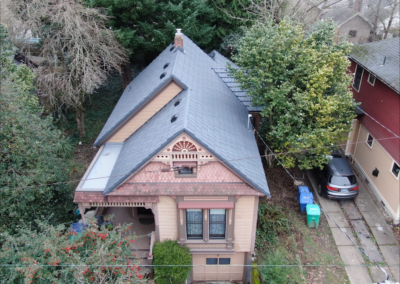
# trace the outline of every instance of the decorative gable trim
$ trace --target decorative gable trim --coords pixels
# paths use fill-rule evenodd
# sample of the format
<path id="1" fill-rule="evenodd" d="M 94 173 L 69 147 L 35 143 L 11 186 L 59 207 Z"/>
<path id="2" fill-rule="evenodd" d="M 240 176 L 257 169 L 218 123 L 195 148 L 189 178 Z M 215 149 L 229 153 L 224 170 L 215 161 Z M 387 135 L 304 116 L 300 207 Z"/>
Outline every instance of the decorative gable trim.
<path id="1" fill-rule="evenodd" d="M 172 167 L 174 162 L 197 162 L 197 165 L 200 166 L 204 165 L 211 161 L 219 161 L 216 157 L 206 150 L 200 144 L 185 133 L 182 133 L 167 146 L 156 155 L 155 155 L 151 161 L 162 162 L 171 167 Z"/>

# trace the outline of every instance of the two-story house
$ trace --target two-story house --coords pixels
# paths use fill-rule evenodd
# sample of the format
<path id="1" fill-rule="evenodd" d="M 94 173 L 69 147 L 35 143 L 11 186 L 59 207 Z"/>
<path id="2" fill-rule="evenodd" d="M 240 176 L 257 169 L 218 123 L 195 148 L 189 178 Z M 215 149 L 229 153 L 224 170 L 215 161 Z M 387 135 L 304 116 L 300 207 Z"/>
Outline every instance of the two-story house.
<path id="1" fill-rule="evenodd" d="M 132 231 L 139 235 L 149 234 L 150 238 L 139 239 L 135 244 L 142 256 L 152 258 L 149 240 L 162 241 L 168 239 L 176 240 L 190 249 L 193 267 L 191 281 L 218 280 L 245 280 L 246 269 L 237 265 L 248 264 L 254 251 L 259 197 L 270 196 L 269 190 L 250 120 L 249 112 L 254 110 L 233 92 L 218 70 L 225 70 L 228 60 L 215 51 L 207 55 L 187 37 L 178 31 L 173 42 L 145 69 L 128 85 L 95 142 L 95 146 L 100 148 L 76 190 L 74 202 L 78 203 L 82 213 L 86 208 L 95 207 L 101 208 L 104 214 L 115 214 L 114 223 L 133 223 Z"/>
<path id="2" fill-rule="evenodd" d="M 353 121 L 353 130 L 350 134 L 345 149 L 346 154 L 352 156 L 356 165 L 378 197 L 383 203 L 388 212 L 394 219 L 394 223 L 399 223 L 400 203 L 400 185 L 399 181 L 400 171 L 400 84 L 399 68 L 400 64 L 399 58 L 400 44 L 399 37 L 386 40 L 362 44 L 355 47 L 349 57 L 351 62 L 350 71 L 355 74 L 352 86 L 354 99 L 361 103 L 361 107 L 365 111 L 365 115 Z"/>

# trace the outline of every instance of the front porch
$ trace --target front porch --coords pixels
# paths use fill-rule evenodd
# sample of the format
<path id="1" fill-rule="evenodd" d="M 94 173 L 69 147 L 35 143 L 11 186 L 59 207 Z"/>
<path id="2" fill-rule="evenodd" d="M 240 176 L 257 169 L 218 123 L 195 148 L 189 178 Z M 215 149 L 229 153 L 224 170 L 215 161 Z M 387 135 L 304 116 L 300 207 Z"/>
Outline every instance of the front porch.
<path id="1" fill-rule="evenodd" d="M 153 257 L 152 254 L 152 249 L 155 242 L 155 225 L 154 216 L 150 209 L 147 209 L 143 207 L 108 207 L 104 208 L 99 208 L 96 215 L 114 215 L 112 222 L 113 226 L 128 224 L 133 224 L 127 234 L 139 236 L 134 243 L 130 244 L 130 248 L 133 254 L 139 259 L 141 265 L 151 265 Z M 150 272 L 150 266 L 146 269 Z"/>

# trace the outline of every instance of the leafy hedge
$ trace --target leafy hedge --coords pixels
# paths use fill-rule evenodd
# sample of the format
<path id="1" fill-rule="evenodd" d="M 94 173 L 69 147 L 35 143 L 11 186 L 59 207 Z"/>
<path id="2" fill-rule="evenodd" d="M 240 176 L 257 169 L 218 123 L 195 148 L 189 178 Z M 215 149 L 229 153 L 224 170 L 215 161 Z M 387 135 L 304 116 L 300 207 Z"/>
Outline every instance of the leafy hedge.
<path id="1" fill-rule="evenodd" d="M 280 234 L 287 233 L 289 230 L 289 221 L 284 214 L 281 208 L 267 203 L 259 203 L 258 214 L 257 231 L 256 246 L 259 247 L 263 247 L 264 243 L 266 242 L 272 246 L 277 240 L 277 236 Z"/>
<path id="2" fill-rule="evenodd" d="M 179 284 L 183 283 L 188 276 L 192 268 L 191 266 L 191 260 L 192 258 L 188 248 L 180 245 L 175 241 L 169 240 L 164 240 L 166 241 L 156 243 L 153 250 L 154 255 L 154 259 L 153 264 L 155 265 L 154 269 L 155 275 L 155 279 L 157 284 Z M 170 266 L 158 266 L 156 265 L 172 265 Z"/>
<path id="3" fill-rule="evenodd" d="M 46 218 L 52 224 L 57 224 L 71 220 L 71 216 L 66 213 L 74 207 L 72 200 L 73 196 L 70 186 L 62 182 L 68 181 L 68 169 L 66 161 L 73 149 L 70 143 L 66 142 L 61 131 L 55 128 L 50 117 L 40 118 L 38 114 L 43 111 L 39 103 L 34 85 L 35 75 L 26 65 L 16 65 L 12 62 L 13 50 L 4 27 L 0 25 L 1 56 L 0 54 L 1 72 L 0 123 L 0 233 L 6 231 L 13 234 L 18 232 L 18 226 L 32 223 L 36 219 Z"/>

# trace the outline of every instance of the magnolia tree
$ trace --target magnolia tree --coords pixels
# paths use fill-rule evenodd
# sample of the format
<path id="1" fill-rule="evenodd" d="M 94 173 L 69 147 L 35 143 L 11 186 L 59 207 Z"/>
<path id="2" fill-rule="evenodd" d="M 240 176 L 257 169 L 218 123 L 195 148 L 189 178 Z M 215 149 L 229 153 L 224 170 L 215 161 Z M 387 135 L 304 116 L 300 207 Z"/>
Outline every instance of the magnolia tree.
<path id="1" fill-rule="evenodd" d="M 349 88 L 352 77 L 347 71 L 350 63 L 346 57 L 350 49 L 350 45 L 343 40 L 335 43 L 336 36 L 334 23 L 325 21 L 319 22 L 311 33 L 307 36 L 302 26 L 285 19 L 278 25 L 267 24 L 263 25 L 257 24 L 248 29 L 239 42 L 237 49 L 237 54 L 232 57 L 241 69 L 230 68 L 231 73 L 252 98 L 253 105 L 264 107 L 262 112 L 266 125 L 266 141 L 283 162 L 286 167 L 293 167 L 297 164 L 300 168 L 307 169 L 327 163 L 326 157 L 331 151 L 330 147 L 346 139 L 347 134 L 351 129 L 351 122 L 354 117 L 354 111 L 355 103 Z"/>
<path id="2" fill-rule="evenodd" d="M 139 237 L 126 234 L 131 225 L 117 226 L 110 230 L 98 229 L 96 222 L 92 219 L 88 228 L 80 234 L 68 230 L 62 225 L 54 227 L 44 222 L 38 221 L 39 230 L 22 229 L 19 236 L 13 236 L 6 233 L 1 234 L 3 242 L 0 254 L 0 283 L 7 283 L 127 283 L 147 283 L 139 265 L 139 260 L 131 253 L 130 246 Z"/>

